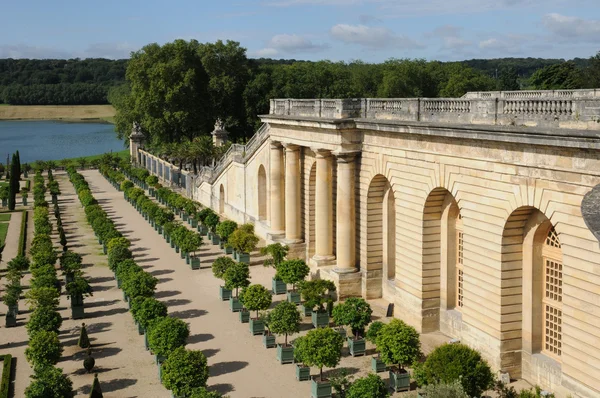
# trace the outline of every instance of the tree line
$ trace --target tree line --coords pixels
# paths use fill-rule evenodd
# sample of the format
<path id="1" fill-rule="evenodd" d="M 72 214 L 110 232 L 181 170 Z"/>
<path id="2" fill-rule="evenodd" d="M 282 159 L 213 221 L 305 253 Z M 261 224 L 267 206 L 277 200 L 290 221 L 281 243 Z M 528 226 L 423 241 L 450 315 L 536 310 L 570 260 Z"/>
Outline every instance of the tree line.
<path id="1" fill-rule="evenodd" d="M 90 59 L 71 59 L 67 60 L 55 59 L 36 60 L 32 59 L 10 59 L 0 59 L 0 103 L 4 103 L 16 105 L 66 105 L 89 104 L 104 104 L 108 103 L 107 97 L 110 87 L 124 83 L 125 79 L 125 72 L 128 60 Z"/>

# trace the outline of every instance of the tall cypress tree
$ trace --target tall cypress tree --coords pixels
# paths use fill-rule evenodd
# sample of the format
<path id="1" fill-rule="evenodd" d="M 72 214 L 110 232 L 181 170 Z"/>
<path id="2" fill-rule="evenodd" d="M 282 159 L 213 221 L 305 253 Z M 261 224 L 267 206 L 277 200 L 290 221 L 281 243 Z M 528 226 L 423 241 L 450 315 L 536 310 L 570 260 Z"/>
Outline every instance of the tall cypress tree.
<path id="1" fill-rule="evenodd" d="M 20 155 L 18 149 L 16 152 L 17 168 L 18 177 L 17 180 L 18 182 L 20 179 L 21 172 L 21 168 Z"/>
<path id="2" fill-rule="evenodd" d="M 17 158 L 15 154 L 13 154 L 11 165 L 11 171 L 9 185 L 9 200 L 8 204 L 11 211 L 15 209 L 16 201 L 16 195 L 19 190 L 19 178 L 18 169 Z"/>

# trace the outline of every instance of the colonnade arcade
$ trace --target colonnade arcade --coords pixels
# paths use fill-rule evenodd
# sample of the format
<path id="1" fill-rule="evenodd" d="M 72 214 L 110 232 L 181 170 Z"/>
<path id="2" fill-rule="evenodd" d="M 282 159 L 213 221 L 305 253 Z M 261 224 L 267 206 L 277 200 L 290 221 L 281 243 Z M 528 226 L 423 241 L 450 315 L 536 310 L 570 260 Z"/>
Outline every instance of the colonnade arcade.
<path id="1" fill-rule="evenodd" d="M 259 166 L 257 199 L 260 218 L 270 225 L 272 239 L 293 246 L 302 244 L 307 235 L 313 243 L 306 248 L 307 261 L 317 269 L 325 267 L 339 276 L 354 275 L 361 285 L 360 294 L 368 299 L 393 297 L 398 289 L 420 298 L 422 307 L 422 321 L 418 328 L 423 332 L 440 330 L 451 335 L 457 331 L 445 329 L 443 319 L 449 315 L 471 324 L 486 323 L 485 319 L 473 320 L 469 311 L 470 300 L 491 297 L 480 291 L 475 280 L 487 277 L 486 273 L 500 272 L 501 285 L 496 288 L 501 301 L 489 305 L 500 307 L 501 327 L 500 334 L 503 368 L 516 377 L 527 371 L 528 358 L 538 352 L 560 362 L 562 349 L 562 254 L 557 232 L 544 214 L 533 207 L 520 207 L 507 218 L 502 237 L 501 270 L 469 260 L 469 223 L 465 223 L 460 208 L 460 192 L 452 193 L 441 187 L 432 190 L 420 206 L 423 212 L 422 225 L 409 225 L 401 222 L 397 197 L 399 186 L 382 174 L 371 175 L 366 194 L 366 206 L 356 211 L 361 202 L 356 196 L 361 190 L 357 186 L 361 152 L 330 151 L 319 148 L 305 148 L 316 160 L 307 168 L 308 178 L 304 178 L 302 170 L 303 165 L 302 146 L 271 140 L 269 148 L 269 177 L 267 181 L 264 165 Z M 403 230 L 420 229 L 422 240 L 420 247 L 402 239 Z M 401 265 L 406 256 L 420 258 L 421 273 L 412 273 Z M 357 229 L 365 219 L 364 232 L 357 241 Z M 353 294 L 346 294 L 342 288 L 340 298 Z M 356 214 L 364 214 L 363 221 Z"/>

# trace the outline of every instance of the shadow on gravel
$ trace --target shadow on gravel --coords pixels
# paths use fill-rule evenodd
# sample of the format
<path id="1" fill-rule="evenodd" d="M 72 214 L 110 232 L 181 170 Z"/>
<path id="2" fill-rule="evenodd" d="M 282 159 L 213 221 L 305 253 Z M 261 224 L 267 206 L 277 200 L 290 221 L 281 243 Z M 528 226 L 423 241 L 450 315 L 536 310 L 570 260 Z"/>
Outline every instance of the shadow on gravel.
<path id="1" fill-rule="evenodd" d="M 149 273 L 156 277 L 157 276 L 159 276 L 173 273 L 175 271 L 173 270 L 156 270 L 154 271 L 149 272 Z"/>
<path id="2" fill-rule="evenodd" d="M 108 306 L 115 304 L 122 301 L 123 300 L 108 300 L 104 301 L 100 301 L 87 303 L 85 305 L 86 308 L 94 308 Z M 94 291 L 98 290 L 97 287 L 94 287 Z"/>
<path id="3" fill-rule="evenodd" d="M 154 297 L 158 299 L 162 298 L 171 297 L 181 294 L 181 292 L 179 291 L 159 291 L 154 294 Z"/>
<path id="4" fill-rule="evenodd" d="M 131 250 L 132 253 L 141 252 L 147 251 L 151 249 L 143 247 L 137 247 L 139 248 L 135 248 Z"/>
<path id="5" fill-rule="evenodd" d="M 112 281 L 116 280 L 115 279 L 114 277 L 92 277 L 89 279 L 89 283 L 102 283 Z"/>
<path id="6" fill-rule="evenodd" d="M 220 349 L 205 349 L 207 350 L 202 350 L 203 354 L 208 358 L 213 356 L 219 352 L 220 352 Z"/>
<path id="7" fill-rule="evenodd" d="M 165 277 L 167 278 L 159 278 L 158 281 L 159 283 L 163 283 L 174 280 L 171 278 Z"/>
<path id="8" fill-rule="evenodd" d="M 209 373 L 210 377 L 215 377 L 221 375 L 235 372 L 240 370 L 244 368 L 248 365 L 248 362 L 238 361 L 232 361 L 228 362 L 221 362 L 211 365 L 209 369 Z"/>
<path id="9" fill-rule="evenodd" d="M 137 379 L 114 379 L 107 381 L 100 381 L 101 388 L 103 393 L 112 392 L 120 390 L 129 387 L 129 386 L 137 384 Z M 86 395 L 86 396 L 90 394 L 91 388 L 91 384 L 83 387 L 79 389 L 78 393 Z"/>
<path id="10" fill-rule="evenodd" d="M 216 384 L 211 386 L 206 389 L 209 391 L 213 391 L 223 395 L 231 392 L 235 391 L 234 385 L 225 383 L 220 383 L 222 384 Z"/>
<path id="11" fill-rule="evenodd" d="M 114 308 L 114 309 L 103 311 L 98 311 L 87 313 L 86 314 L 86 318 L 99 318 L 101 317 L 113 315 L 125 313 L 127 312 L 127 309 L 123 308 Z"/>
<path id="12" fill-rule="evenodd" d="M 198 309 L 192 309 L 188 310 L 178 311 L 170 313 L 171 316 L 176 317 L 180 319 L 187 319 L 196 318 L 207 314 L 207 311 Z"/>
<path id="13" fill-rule="evenodd" d="M 195 335 L 189 336 L 186 342 L 188 344 L 193 344 L 210 340 L 214 339 L 214 335 L 210 334 L 197 334 Z"/>
<path id="14" fill-rule="evenodd" d="M 163 301 L 164 304 L 168 306 L 166 307 L 171 307 L 175 306 L 184 305 L 191 303 L 191 301 L 186 299 L 171 299 L 169 300 Z"/>

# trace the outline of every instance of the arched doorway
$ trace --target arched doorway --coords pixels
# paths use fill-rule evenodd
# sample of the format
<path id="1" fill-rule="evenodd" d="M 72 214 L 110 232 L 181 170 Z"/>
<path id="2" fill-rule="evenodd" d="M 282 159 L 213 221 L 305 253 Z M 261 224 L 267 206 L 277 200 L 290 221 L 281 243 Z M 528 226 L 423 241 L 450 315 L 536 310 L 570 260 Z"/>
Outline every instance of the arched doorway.
<path id="1" fill-rule="evenodd" d="M 264 166 L 260 165 L 258 172 L 258 199 L 258 220 L 267 220 L 267 185 L 266 172 Z"/>
<path id="2" fill-rule="evenodd" d="M 503 365 L 510 374 L 530 380 L 538 380 L 537 367 L 523 365 L 532 363 L 532 355 L 542 355 L 560 363 L 562 354 L 562 284 L 563 276 L 562 249 L 558 234 L 551 222 L 542 212 L 533 207 L 521 207 L 514 211 L 505 224 L 502 240 L 502 286 L 510 286 L 510 289 L 502 289 L 501 304 L 503 311 L 503 319 L 508 320 L 501 323 L 501 336 L 507 336 L 501 345 L 513 348 L 502 353 Z"/>
<path id="3" fill-rule="evenodd" d="M 440 316 L 449 310 L 461 311 L 466 302 L 464 284 L 464 243 L 463 222 L 458 204 L 454 197 L 447 189 L 439 187 L 432 190 L 426 199 L 423 211 L 422 228 L 422 271 L 421 278 L 423 331 L 428 332 L 440 329 Z M 443 328 L 445 333 L 456 335 L 459 331 Z"/>
<path id="4" fill-rule="evenodd" d="M 220 185 L 219 198 L 219 213 L 222 214 L 224 213 L 225 199 L 225 192 L 223 184 Z"/>
<path id="5" fill-rule="evenodd" d="M 396 223 L 395 196 L 390 183 L 383 175 L 379 174 L 373 178 L 369 186 L 367 197 L 367 241 L 366 268 L 369 273 L 375 272 L 381 280 L 380 288 L 376 291 L 368 287 L 366 294 L 368 299 L 382 297 L 385 283 L 390 280 L 393 281 L 396 277 Z"/>

